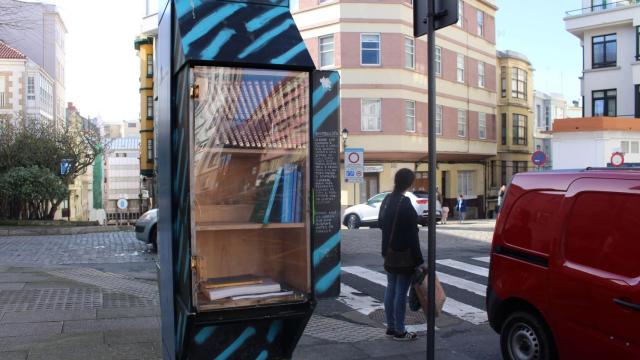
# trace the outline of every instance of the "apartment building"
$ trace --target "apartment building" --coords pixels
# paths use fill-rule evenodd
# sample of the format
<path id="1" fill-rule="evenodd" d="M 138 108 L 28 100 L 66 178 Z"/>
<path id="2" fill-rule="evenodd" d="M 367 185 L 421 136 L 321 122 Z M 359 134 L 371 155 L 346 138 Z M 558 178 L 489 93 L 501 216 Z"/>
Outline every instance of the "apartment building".
<path id="1" fill-rule="evenodd" d="M 534 148 L 533 133 L 534 133 L 532 124 L 534 119 L 533 105 L 534 101 L 533 90 L 533 67 L 526 56 L 514 51 L 497 51 L 499 71 L 499 80 L 498 115 L 499 119 L 497 129 L 498 136 L 497 157 L 492 160 L 491 180 L 492 184 L 508 185 L 516 173 L 529 171 L 531 167 L 531 157 Z"/>
<path id="2" fill-rule="evenodd" d="M 10 7 L 14 10 L 11 14 L 13 26 L 0 26 L 0 39 L 12 47 L 18 50 L 42 68 L 53 80 L 53 122 L 60 127 L 64 126 L 66 101 L 65 100 L 65 39 L 67 32 L 65 25 L 55 5 L 35 2 L 27 2 L 15 0 L 0 0 L 3 7 Z"/>
<path id="3" fill-rule="evenodd" d="M 553 135 L 551 133 L 555 119 L 563 119 L 569 117 L 568 107 L 563 95 L 555 93 L 546 93 L 534 90 L 534 118 L 535 118 L 533 139 L 534 137 L 534 151 L 542 151 L 547 155 L 547 160 L 543 168 L 548 169 L 552 169 L 552 147 L 551 143 Z"/>
<path id="4" fill-rule="evenodd" d="M 38 65 L 21 52 L 0 40 L 0 118 L 7 119 L 17 119 L 50 123 L 53 119 L 53 79 Z"/>
<path id="5" fill-rule="evenodd" d="M 135 221 L 146 209 L 146 204 L 144 204 L 142 199 L 139 161 L 140 151 L 139 153 L 140 138 L 131 136 L 113 139 L 109 142 L 105 157 L 105 208 L 108 221 L 112 223 L 122 220 L 129 222 Z M 123 210 L 118 209 L 116 205 L 119 199 L 126 199 L 128 203 L 128 207 Z"/>
<path id="6" fill-rule="evenodd" d="M 640 45 L 640 28 L 637 23 L 640 18 L 640 3 L 635 0 L 621 1 L 583 0 L 581 9 L 570 10 L 564 19 L 566 30 L 577 37 L 583 50 L 583 74 L 581 81 L 583 112 L 582 125 L 573 124 L 575 120 L 564 122 L 555 121 L 553 133 L 554 168 L 574 168 L 586 166 L 609 166 L 610 155 L 615 152 L 625 152 L 626 163 L 636 163 L 640 138 L 635 123 L 640 116 Z M 576 125 L 572 130 L 567 124 Z M 588 142 L 592 146 L 585 146 Z"/>
<path id="7" fill-rule="evenodd" d="M 413 39 L 413 3 L 409 0 L 362 0 L 344 1 L 300 0 L 291 2 L 292 13 L 318 69 L 337 69 L 341 76 L 341 126 L 348 131 L 346 146 L 365 149 L 365 183 L 342 187 L 342 206 L 363 202 L 378 192 L 392 189 L 395 172 L 404 167 L 417 170 L 416 189 L 428 189 L 427 156 L 427 37 Z M 437 134 L 438 162 L 437 185 L 446 203 L 452 206 L 457 194 L 465 194 L 472 214 L 485 215 L 486 205 L 488 159 L 496 156 L 496 70 L 495 25 L 496 3 L 492 0 L 466 0 L 458 2 L 461 16 L 459 23 L 439 31 L 436 38 Z"/>

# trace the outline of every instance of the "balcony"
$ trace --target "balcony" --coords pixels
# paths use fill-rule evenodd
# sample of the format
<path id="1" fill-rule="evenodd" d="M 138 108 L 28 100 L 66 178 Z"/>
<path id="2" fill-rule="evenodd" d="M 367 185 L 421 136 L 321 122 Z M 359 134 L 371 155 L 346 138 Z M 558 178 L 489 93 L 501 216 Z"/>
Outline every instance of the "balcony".
<path id="1" fill-rule="evenodd" d="M 626 7 L 639 4 L 640 0 L 623 0 L 610 3 L 605 3 L 598 5 L 594 5 L 589 7 L 568 11 L 566 12 L 566 16 L 569 17 L 588 14 Z"/>
<path id="2" fill-rule="evenodd" d="M 640 0 L 623 0 L 584 8 L 575 10 L 567 11 L 564 19 L 566 30 L 576 36 L 582 39 L 585 31 L 595 29 L 613 26 L 633 26 L 633 22 L 634 18 L 640 18 Z"/>

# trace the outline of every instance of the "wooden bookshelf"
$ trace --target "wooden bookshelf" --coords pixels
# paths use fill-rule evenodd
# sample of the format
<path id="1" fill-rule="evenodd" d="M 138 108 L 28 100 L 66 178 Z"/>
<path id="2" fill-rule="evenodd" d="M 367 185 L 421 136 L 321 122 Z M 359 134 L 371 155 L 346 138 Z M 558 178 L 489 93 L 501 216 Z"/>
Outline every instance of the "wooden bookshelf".
<path id="1" fill-rule="evenodd" d="M 244 222 L 242 223 L 230 223 L 211 222 L 207 223 L 198 223 L 196 226 L 196 231 L 208 231 L 231 230 L 241 230 L 264 229 L 281 229 L 304 228 L 306 224 L 302 223 L 267 223 L 269 224 L 255 223 Z"/>

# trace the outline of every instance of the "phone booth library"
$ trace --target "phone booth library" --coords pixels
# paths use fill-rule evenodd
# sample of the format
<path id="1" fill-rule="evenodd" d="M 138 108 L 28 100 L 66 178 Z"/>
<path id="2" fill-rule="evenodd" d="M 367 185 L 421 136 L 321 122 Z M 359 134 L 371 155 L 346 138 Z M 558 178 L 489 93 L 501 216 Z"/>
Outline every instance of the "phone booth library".
<path id="1" fill-rule="evenodd" d="M 160 71 L 158 85 L 159 116 L 158 127 L 160 289 L 162 306 L 163 356 L 167 359 L 289 359 L 314 309 L 317 299 L 338 296 L 340 284 L 339 79 L 337 72 L 317 71 L 291 16 L 287 0 L 174 0 L 161 3 L 157 58 Z"/>

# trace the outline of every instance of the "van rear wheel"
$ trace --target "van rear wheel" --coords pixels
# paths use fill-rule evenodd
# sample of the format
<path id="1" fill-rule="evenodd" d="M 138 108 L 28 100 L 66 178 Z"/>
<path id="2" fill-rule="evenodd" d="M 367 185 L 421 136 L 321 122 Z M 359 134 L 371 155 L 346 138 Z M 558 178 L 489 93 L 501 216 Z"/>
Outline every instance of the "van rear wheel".
<path id="1" fill-rule="evenodd" d="M 555 349 L 552 337 L 546 326 L 538 317 L 523 311 L 518 311 L 511 314 L 503 324 L 501 331 L 501 350 L 504 359 L 513 360 L 549 360 L 556 359 Z"/>

